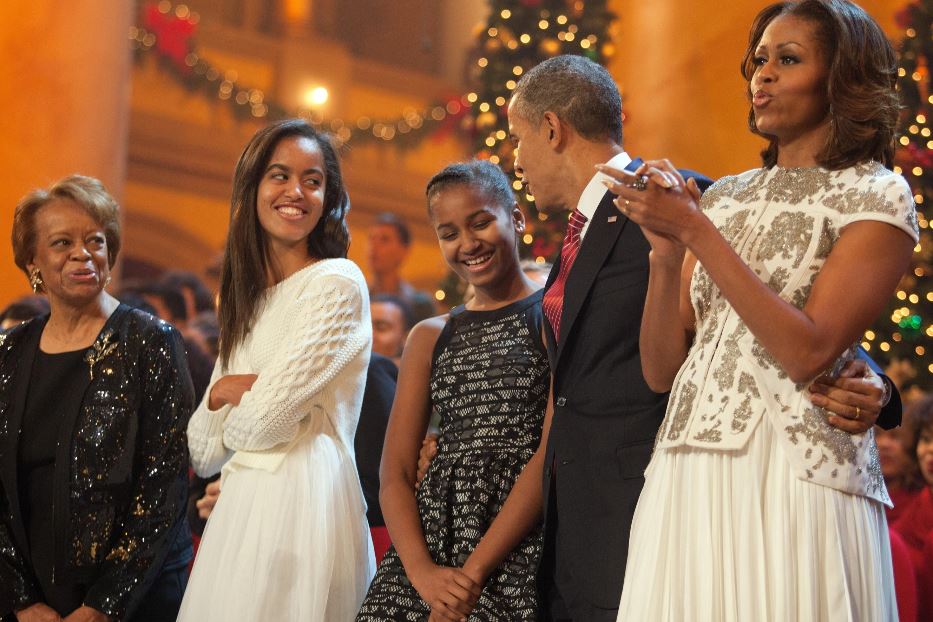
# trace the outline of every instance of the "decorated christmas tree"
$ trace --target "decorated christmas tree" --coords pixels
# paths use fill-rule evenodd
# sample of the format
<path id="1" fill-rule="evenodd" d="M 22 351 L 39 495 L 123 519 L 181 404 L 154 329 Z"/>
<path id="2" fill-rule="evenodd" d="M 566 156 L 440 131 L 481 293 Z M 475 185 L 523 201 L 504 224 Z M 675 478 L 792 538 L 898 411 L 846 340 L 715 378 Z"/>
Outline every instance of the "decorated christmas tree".
<path id="1" fill-rule="evenodd" d="M 615 53 L 610 34 L 610 26 L 614 16 L 607 10 L 607 0 L 490 0 L 490 14 L 487 23 L 477 31 L 477 41 L 471 60 L 469 80 L 473 90 L 466 96 L 471 105 L 463 126 L 473 135 L 475 156 L 500 165 L 506 172 L 514 175 L 512 146 L 508 136 L 507 106 L 513 89 L 523 73 L 544 60 L 560 54 L 579 54 L 603 64 Z M 540 263 L 552 260 L 559 248 L 566 223 L 564 219 L 549 218 L 535 208 L 533 197 L 525 193 L 517 176 L 513 182 L 517 198 L 529 222 L 528 231 L 523 238 L 522 253 Z M 457 302 L 460 294 L 456 277 L 449 277 L 441 285 L 448 295 L 447 303 Z"/>
<path id="2" fill-rule="evenodd" d="M 933 19 L 933 0 L 921 0 L 906 6 L 897 16 L 898 23 L 906 32 L 899 46 L 900 59 L 898 85 L 903 107 L 895 170 L 905 176 L 914 193 L 920 229 L 920 241 L 915 250 L 911 267 L 898 286 L 896 295 L 871 330 L 866 331 L 863 345 L 879 363 L 888 364 L 894 362 L 896 380 L 913 382 L 926 391 L 933 389 L 933 352 L 931 348 L 933 333 L 933 289 L 929 278 L 933 275 L 933 235 L 927 215 L 927 209 L 933 199 L 933 137 L 929 123 L 933 99 L 930 70 L 933 66 L 933 40 L 931 30 Z"/>

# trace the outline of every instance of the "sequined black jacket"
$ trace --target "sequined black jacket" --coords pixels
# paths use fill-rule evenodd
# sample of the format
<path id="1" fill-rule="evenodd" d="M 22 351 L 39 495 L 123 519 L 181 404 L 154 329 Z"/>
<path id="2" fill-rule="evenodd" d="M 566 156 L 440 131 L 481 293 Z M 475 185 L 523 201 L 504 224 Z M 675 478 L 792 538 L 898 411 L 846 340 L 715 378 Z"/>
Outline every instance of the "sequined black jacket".
<path id="1" fill-rule="evenodd" d="M 193 392 L 181 336 L 173 327 L 140 311 L 121 304 L 108 320 L 94 344 L 86 351 L 87 383 L 82 403 L 65 406 L 54 476 L 53 519 L 54 574 L 89 586 L 83 602 L 119 621 L 131 612 L 160 572 L 172 547 L 177 551 L 187 492 L 188 457 L 185 428 L 193 408 Z M 41 600 L 26 554 L 27 547 L 17 487 L 18 438 L 32 365 L 47 315 L 22 324 L 0 337 L 0 616 Z"/>

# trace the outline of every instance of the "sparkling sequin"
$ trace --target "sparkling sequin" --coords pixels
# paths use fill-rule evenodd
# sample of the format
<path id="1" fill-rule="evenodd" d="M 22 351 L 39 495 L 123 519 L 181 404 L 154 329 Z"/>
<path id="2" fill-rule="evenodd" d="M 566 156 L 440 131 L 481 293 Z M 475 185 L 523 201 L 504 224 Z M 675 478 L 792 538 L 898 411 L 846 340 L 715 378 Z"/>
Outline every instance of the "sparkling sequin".
<path id="1" fill-rule="evenodd" d="M 832 171 L 815 167 L 813 168 L 776 168 L 774 174 L 770 179 L 764 178 L 764 201 L 769 202 L 777 202 L 800 206 L 804 204 L 813 204 L 817 195 L 826 192 L 830 192 L 835 188 L 836 176 Z"/>
<path id="2" fill-rule="evenodd" d="M 56 560 L 62 571 L 92 572 L 97 578 L 84 603 L 121 620 L 154 562 L 161 563 L 172 530 L 186 501 L 188 460 L 185 431 L 193 406 L 193 393 L 181 338 L 177 330 L 145 313 L 121 305 L 85 356 L 90 368 L 90 382 L 72 431 L 69 463 L 56 466 L 56 478 L 62 472 L 66 491 L 60 511 L 68 528 L 67 558 Z M 0 583 L 13 594 L 16 602 L 28 602 L 37 589 L 28 573 L 17 569 L 28 567 L 12 538 L 10 527 L 17 520 L 5 498 L 0 503 L 0 558 Z M 22 356 L 27 322 L 0 339 L 0 422 L 8 419 L 17 363 Z M 16 448 L 15 432 L 0 426 L 0 464 L 3 460 L 2 452 Z"/>

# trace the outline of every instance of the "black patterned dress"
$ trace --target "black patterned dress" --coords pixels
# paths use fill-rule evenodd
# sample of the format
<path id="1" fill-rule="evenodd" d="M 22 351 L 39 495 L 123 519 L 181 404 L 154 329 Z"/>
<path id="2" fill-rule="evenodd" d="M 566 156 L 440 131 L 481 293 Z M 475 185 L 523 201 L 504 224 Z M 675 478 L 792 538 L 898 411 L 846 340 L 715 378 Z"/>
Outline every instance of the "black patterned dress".
<path id="1" fill-rule="evenodd" d="M 435 346 L 430 383 L 432 406 L 441 417 L 437 452 L 417 494 L 418 509 L 428 549 L 437 565 L 461 568 L 502 507 L 520 473 L 539 445 L 549 386 L 549 367 L 541 336 L 541 291 L 495 311 L 470 311 L 460 307 L 454 309 Z M 535 576 L 542 547 L 542 531 L 537 527 L 511 552 L 489 578 L 469 620 L 473 621 L 536 620 L 538 604 Z M 422 622 L 428 618 L 429 608 L 409 582 L 395 548 L 390 548 L 376 573 L 357 620 Z"/>

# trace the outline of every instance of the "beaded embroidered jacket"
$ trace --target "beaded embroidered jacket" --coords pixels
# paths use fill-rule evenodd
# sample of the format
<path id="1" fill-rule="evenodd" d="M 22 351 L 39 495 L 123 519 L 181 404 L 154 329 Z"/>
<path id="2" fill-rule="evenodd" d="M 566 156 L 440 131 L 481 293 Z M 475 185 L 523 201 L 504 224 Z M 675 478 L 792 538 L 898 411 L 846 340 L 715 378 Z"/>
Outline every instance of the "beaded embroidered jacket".
<path id="1" fill-rule="evenodd" d="M 872 429 L 862 435 L 851 435 L 827 424 L 828 412 L 812 404 L 806 397 L 807 383 L 795 384 L 754 336 L 726 300 L 702 265 L 698 263 L 691 278 L 690 295 L 696 319 L 695 339 L 673 385 L 667 412 L 656 441 L 656 449 L 686 446 L 715 450 L 736 450 L 744 447 L 757 425 L 766 417 L 775 430 L 798 478 L 891 504 L 881 473 Z M 881 221 L 899 228 L 918 240 L 917 218 L 910 189 L 902 177 L 873 162 L 835 171 L 818 168 L 796 169 L 758 169 L 717 181 L 702 197 L 701 208 L 740 256 L 762 280 L 784 300 L 801 309 L 820 270 L 845 226 L 859 220 Z M 865 249 L 866 256 L 884 249 Z M 841 358 L 853 356 L 854 345 Z"/>
<path id="2" fill-rule="evenodd" d="M 157 575 L 183 523 L 187 492 L 188 456 L 185 432 L 194 397 L 181 336 L 174 328 L 148 314 L 121 304 L 113 313 L 84 357 L 87 367 L 86 386 L 81 403 L 64 405 L 54 472 L 53 526 L 54 573 L 89 585 L 84 603 L 118 620 L 141 598 Z M 0 337 L 0 523 L 0 615 L 41 600 L 29 563 L 17 486 L 18 439 L 32 364 L 48 315 L 23 323 Z"/>

